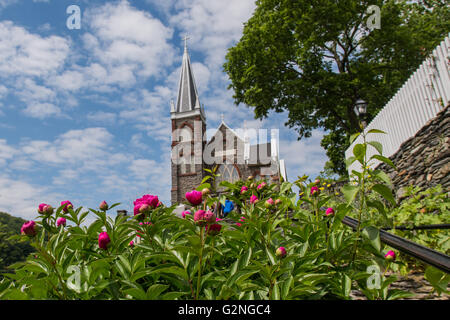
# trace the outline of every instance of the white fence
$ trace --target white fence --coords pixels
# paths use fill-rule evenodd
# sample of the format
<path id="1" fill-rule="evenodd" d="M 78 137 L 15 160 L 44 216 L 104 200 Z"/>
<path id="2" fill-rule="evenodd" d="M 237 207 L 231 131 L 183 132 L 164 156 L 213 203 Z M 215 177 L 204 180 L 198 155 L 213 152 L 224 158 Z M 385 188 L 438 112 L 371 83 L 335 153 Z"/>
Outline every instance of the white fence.
<path id="1" fill-rule="evenodd" d="M 450 76 L 449 72 L 450 62 L 450 41 L 449 34 L 397 92 L 394 96 L 377 115 L 370 124 L 366 127 L 365 132 L 371 129 L 380 129 L 388 134 L 371 133 L 367 138 L 368 141 L 379 141 L 383 146 L 383 156 L 389 157 L 395 154 L 398 150 L 401 144 L 413 136 L 431 119 L 441 110 L 450 103 Z M 362 143 L 362 138 L 360 135 L 347 150 L 345 154 L 347 159 L 353 155 L 353 148 L 355 144 Z M 348 168 L 350 174 L 352 170 L 361 171 L 361 166 L 357 160 Z M 368 146 L 367 155 L 368 159 L 377 152 L 372 146 Z M 379 162 L 378 160 L 375 164 L 375 167 Z"/>

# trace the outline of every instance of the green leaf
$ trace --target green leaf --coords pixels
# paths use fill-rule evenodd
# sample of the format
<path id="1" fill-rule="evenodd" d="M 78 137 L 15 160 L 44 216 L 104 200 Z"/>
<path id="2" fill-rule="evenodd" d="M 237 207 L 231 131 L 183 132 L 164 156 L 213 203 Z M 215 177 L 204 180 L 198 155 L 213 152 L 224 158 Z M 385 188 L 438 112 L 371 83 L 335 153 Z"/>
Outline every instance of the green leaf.
<path id="1" fill-rule="evenodd" d="M 383 148 L 381 143 L 377 141 L 370 141 L 366 143 L 372 146 L 377 150 L 380 155 L 382 155 Z"/>
<path id="2" fill-rule="evenodd" d="M 344 186 L 343 186 L 341 190 L 347 203 L 348 204 L 349 204 L 353 202 L 359 190 L 359 186 L 346 185 Z"/>
<path id="3" fill-rule="evenodd" d="M 390 202 L 394 205 L 396 204 L 395 198 L 393 197 L 391 189 L 390 189 L 385 185 L 381 184 L 377 184 L 372 186 L 372 189 L 378 193 L 385 199 Z"/>
<path id="4" fill-rule="evenodd" d="M 393 163 L 390 159 L 380 155 L 374 155 L 369 159 L 376 159 L 387 164 L 393 168 L 396 169 L 395 165 Z"/>
<path id="5" fill-rule="evenodd" d="M 365 155 L 366 153 L 366 146 L 363 144 L 356 144 L 354 148 L 353 149 L 353 153 L 357 160 L 362 164 L 363 164 Z"/>
<path id="6" fill-rule="evenodd" d="M 367 134 L 374 133 L 378 133 L 385 134 L 387 133 L 383 131 L 378 129 L 372 129 L 368 131 Z"/>
<path id="7" fill-rule="evenodd" d="M 286 299 L 289 293 L 291 286 L 293 282 L 293 277 L 291 274 L 288 278 L 283 282 L 281 295 L 281 299 Z"/>
<path id="8" fill-rule="evenodd" d="M 362 235 L 366 237 L 370 242 L 370 243 L 378 252 L 381 251 L 381 245 L 379 231 L 376 227 L 371 226 L 367 226 L 362 232 Z"/>
<path id="9" fill-rule="evenodd" d="M 169 285 L 158 284 L 154 284 L 148 288 L 146 295 L 148 300 L 156 300 L 160 298 L 161 293 L 165 291 L 168 287 L 169 289 Z"/>
<path id="10" fill-rule="evenodd" d="M 359 132 L 352 134 L 350 137 L 350 146 L 360 134 L 360 132 Z"/>

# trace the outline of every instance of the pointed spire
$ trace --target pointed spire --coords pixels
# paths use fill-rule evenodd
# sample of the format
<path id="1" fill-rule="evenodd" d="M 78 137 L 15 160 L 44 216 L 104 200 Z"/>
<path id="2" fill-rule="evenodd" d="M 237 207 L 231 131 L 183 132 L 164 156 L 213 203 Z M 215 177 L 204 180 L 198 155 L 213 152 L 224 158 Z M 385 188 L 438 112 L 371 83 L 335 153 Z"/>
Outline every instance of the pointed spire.
<path id="1" fill-rule="evenodd" d="M 177 113 L 191 111 L 198 109 L 201 111 L 199 99 L 198 94 L 190 61 L 189 54 L 187 48 L 187 40 L 189 39 L 186 35 L 183 39 L 185 43 L 184 44 L 184 51 L 183 55 L 181 71 L 178 96 L 176 105 L 176 109 L 175 109 Z"/>

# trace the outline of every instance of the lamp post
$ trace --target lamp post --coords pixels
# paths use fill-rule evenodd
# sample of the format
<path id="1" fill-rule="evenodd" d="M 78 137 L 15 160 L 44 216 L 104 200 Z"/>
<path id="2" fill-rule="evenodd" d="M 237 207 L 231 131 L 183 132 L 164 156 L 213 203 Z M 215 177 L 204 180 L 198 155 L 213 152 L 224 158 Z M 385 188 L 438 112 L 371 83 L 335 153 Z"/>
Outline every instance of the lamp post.
<path id="1" fill-rule="evenodd" d="M 367 102 L 361 99 L 358 99 L 355 104 L 354 110 L 356 115 L 358 116 L 361 122 L 362 127 L 363 131 L 365 129 L 367 125 L 365 119 L 365 117 L 367 113 Z"/>

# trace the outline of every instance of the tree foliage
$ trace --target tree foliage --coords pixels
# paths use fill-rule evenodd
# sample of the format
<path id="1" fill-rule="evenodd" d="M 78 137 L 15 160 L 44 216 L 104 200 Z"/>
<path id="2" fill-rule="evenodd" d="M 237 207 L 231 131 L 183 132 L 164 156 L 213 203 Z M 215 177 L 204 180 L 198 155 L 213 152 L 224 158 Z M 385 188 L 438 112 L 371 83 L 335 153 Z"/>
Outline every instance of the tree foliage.
<path id="1" fill-rule="evenodd" d="M 34 251 L 34 248 L 27 242 L 20 241 L 16 240 L 9 240 L 9 237 L 19 234 L 21 228 L 25 220 L 17 217 L 14 217 L 6 213 L 0 212 L 0 270 L 4 269 L 8 266 L 16 262 L 25 260 L 30 253 Z"/>
<path id="2" fill-rule="evenodd" d="M 326 148 L 332 169 L 337 173 L 345 175 L 344 152 L 349 147 L 348 136 L 361 130 L 358 118 L 353 110 L 356 101 L 361 98 L 368 102 L 368 114 L 366 120 L 370 121 L 389 100 L 430 52 L 446 35 L 450 29 L 450 12 L 446 1 L 342 0 L 258 0 L 254 14 L 244 25 L 243 36 L 237 44 L 229 49 L 224 67 L 230 78 L 236 104 L 243 103 L 254 109 L 256 119 L 267 117 L 270 111 L 280 112 L 288 111 L 287 125 L 299 132 L 299 139 L 310 136 L 313 129 L 321 128 L 327 131 L 321 145 Z M 377 5 L 381 10 L 381 29 L 369 30 L 367 22 L 374 13 L 366 13 L 369 5 Z"/>

